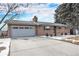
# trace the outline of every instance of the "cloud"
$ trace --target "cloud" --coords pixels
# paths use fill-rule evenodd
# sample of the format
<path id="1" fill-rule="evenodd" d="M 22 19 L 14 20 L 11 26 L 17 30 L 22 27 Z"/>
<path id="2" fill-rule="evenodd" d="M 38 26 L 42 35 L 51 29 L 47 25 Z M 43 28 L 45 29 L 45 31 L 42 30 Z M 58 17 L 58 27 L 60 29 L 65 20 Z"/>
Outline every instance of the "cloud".
<path id="1" fill-rule="evenodd" d="M 51 3 L 40 3 L 42 4 L 38 3 L 40 4 L 34 3 L 33 4 L 29 4 L 29 7 L 27 7 L 27 4 L 23 4 L 25 6 L 22 6 L 22 4 L 19 5 L 21 5 L 21 6 L 14 11 L 12 13 L 11 12 L 7 18 L 10 17 L 11 14 L 15 14 L 16 12 L 19 13 L 18 18 L 17 16 L 14 20 L 18 19 L 17 20 L 31 21 L 32 21 L 33 16 L 37 15 L 35 16 L 37 16 L 39 21 L 44 22 L 54 22 L 55 21 L 54 18 L 55 10 L 59 4 Z M 4 4 L 5 5 L 0 5 L 0 20 L 1 18 L 5 13 L 6 11 L 6 5 Z M 7 29 L 7 25 L 5 28 Z M 0 26 L 2 26 L 1 24 Z"/>

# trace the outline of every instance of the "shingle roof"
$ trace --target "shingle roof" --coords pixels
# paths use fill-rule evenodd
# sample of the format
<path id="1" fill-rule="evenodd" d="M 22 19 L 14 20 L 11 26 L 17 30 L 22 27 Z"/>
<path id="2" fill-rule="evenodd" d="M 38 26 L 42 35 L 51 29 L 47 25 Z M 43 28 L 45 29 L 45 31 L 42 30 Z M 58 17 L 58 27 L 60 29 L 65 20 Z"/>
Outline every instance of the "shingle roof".
<path id="1" fill-rule="evenodd" d="M 29 21 L 25 21 L 13 20 L 8 20 L 4 22 L 7 24 L 21 24 L 34 25 L 38 25 L 51 26 L 65 26 L 66 28 L 67 25 L 56 23 L 44 22 L 37 22 Z"/>

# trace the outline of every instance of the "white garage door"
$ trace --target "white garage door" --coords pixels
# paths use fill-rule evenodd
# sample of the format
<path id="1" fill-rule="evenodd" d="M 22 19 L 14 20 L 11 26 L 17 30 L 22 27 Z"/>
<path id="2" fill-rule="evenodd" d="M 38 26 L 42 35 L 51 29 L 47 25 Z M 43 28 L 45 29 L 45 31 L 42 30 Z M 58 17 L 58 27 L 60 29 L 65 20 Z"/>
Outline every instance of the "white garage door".
<path id="1" fill-rule="evenodd" d="M 35 27 L 31 26 L 20 26 L 16 27 L 17 26 L 13 27 L 12 26 L 11 32 L 11 36 L 14 37 L 22 37 L 31 36 L 35 36 Z"/>

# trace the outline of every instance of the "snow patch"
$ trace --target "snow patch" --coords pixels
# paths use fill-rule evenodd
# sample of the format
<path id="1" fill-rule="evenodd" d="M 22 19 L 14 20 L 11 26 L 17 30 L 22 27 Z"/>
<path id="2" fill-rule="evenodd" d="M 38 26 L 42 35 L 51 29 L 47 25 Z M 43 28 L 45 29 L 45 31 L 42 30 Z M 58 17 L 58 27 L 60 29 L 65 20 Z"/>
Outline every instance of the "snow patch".
<path id="1" fill-rule="evenodd" d="M 10 38 L 6 38 L 4 39 L 0 39 L 0 42 L 4 42 L 1 44 L 0 43 L 0 47 L 5 47 L 7 49 L 5 49 L 0 52 L 0 56 L 8 56 L 9 52 L 10 47 L 9 49 L 11 40 Z"/>
<path id="2" fill-rule="evenodd" d="M 74 37 L 76 36 L 74 35 L 63 35 L 61 36 L 51 36 L 53 37 L 49 36 L 41 36 L 39 37 L 49 38 L 57 40 L 64 40 L 70 37 Z M 79 35 L 76 35 L 77 36 L 79 36 Z"/>

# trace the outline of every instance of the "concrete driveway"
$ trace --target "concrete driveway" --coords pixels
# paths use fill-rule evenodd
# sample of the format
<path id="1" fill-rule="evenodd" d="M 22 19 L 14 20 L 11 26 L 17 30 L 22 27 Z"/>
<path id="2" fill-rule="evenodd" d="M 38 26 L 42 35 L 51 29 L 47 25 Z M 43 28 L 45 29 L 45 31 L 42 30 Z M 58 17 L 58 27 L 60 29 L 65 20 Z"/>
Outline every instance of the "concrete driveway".
<path id="1" fill-rule="evenodd" d="M 13 56 L 79 56 L 79 45 L 74 45 L 74 44 L 61 41 L 51 39 L 47 38 L 33 37 L 30 37 L 26 38 L 22 38 L 16 39 L 12 39 L 11 44 L 11 48 L 10 55 Z"/>

